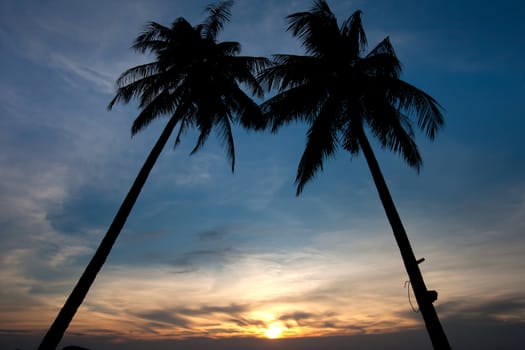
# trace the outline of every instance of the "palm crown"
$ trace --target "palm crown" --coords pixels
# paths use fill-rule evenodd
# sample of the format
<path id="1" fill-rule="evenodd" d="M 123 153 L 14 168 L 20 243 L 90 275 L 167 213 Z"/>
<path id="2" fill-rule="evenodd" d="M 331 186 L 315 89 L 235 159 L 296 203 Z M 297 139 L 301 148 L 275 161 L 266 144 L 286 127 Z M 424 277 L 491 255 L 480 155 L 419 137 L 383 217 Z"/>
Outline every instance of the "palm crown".
<path id="1" fill-rule="evenodd" d="M 402 68 L 388 37 L 364 56 L 367 41 L 361 20 L 361 11 L 356 11 L 339 26 L 336 18 L 325 1 L 317 0 L 310 11 L 295 13 L 287 17 L 291 33 L 300 39 L 308 55 L 274 55 L 274 65 L 260 74 L 260 80 L 269 88 L 278 88 L 278 93 L 263 104 L 262 108 L 274 132 L 283 125 L 296 120 L 306 121 L 310 124 L 305 150 L 300 161 L 296 179 L 298 195 L 304 186 L 323 165 L 323 161 L 334 154 L 339 146 L 355 155 L 360 151 L 361 139 L 366 125 L 382 146 L 400 154 L 409 165 L 419 170 L 422 160 L 414 140 L 413 121 L 431 140 L 444 122 L 439 106 L 435 100 L 424 92 L 405 82 L 399 78 Z"/>
<path id="2" fill-rule="evenodd" d="M 120 101 L 127 103 L 134 98 L 138 98 L 140 111 L 132 126 L 132 134 L 137 133 L 159 116 L 168 115 L 179 125 L 175 145 L 179 143 L 182 135 L 188 127 L 196 127 L 199 131 L 199 136 L 192 153 L 200 149 L 214 128 L 218 130 L 218 135 L 225 146 L 233 171 L 235 160 L 234 145 L 231 126 L 231 122 L 239 122 L 245 127 L 258 128 L 262 125 L 262 117 L 259 106 L 240 88 L 239 83 L 245 85 L 254 96 L 262 97 L 263 91 L 253 73 L 267 65 L 269 61 L 265 58 L 237 56 L 240 51 L 240 44 L 236 42 L 217 42 L 217 36 L 225 22 L 229 20 L 232 1 L 227 1 L 208 6 L 209 17 L 201 24 L 193 26 L 183 18 L 177 18 L 169 28 L 155 22 L 149 22 L 142 34 L 137 37 L 132 47 L 142 53 L 151 52 L 155 57 L 155 61 L 128 69 L 120 77 L 117 82 L 118 90 L 108 108 Z"/>

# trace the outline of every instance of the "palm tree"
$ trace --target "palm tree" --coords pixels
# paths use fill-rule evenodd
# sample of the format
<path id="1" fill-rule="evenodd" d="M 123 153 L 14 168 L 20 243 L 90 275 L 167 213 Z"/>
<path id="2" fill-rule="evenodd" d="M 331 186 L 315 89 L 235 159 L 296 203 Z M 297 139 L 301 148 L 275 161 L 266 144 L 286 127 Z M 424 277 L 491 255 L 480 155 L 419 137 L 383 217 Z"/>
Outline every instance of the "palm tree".
<path id="1" fill-rule="evenodd" d="M 55 349 L 102 266 L 126 221 L 152 168 L 173 131 L 178 125 L 175 146 L 179 144 L 181 136 L 189 128 L 196 128 L 200 133 L 192 154 L 201 148 L 214 128 L 225 147 L 233 172 L 235 161 L 232 122 L 238 122 L 243 126 L 258 129 L 262 124 L 262 114 L 258 105 L 241 89 L 240 84 L 245 85 L 255 96 L 262 97 L 264 92 L 253 73 L 267 66 L 268 60 L 264 58 L 239 56 L 240 44 L 236 42 L 218 42 L 216 37 L 230 17 L 231 0 L 206 7 L 208 16 L 202 24 L 193 26 L 183 18 L 178 18 L 168 27 L 151 21 L 133 43 L 132 48 L 141 53 L 151 52 L 156 57 L 153 62 L 130 68 L 121 75 L 117 82 L 118 90 L 107 108 L 111 109 L 117 101 L 127 103 L 136 97 L 139 101 L 140 113 L 133 123 L 132 134 L 139 132 L 155 119 L 162 116 L 168 117 L 167 123 L 136 178 L 100 245 L 39 347 L 40 350 L 51 350 Z"/>
<path id="2" fill-rule="evenodd" d="M 381 201 L 391 226 L 433 345 L 437 349 L 450 349 L 448 341 L 432 304 L 437 293 L 427 290 L 416 259 L 399 216 L 368 139 L 369 134 L 377 138 L 382 147 L 400 154 L 409 165 L 417 170 L 422 166 L 422 160 L 414 139 L 413 122 L 432 140 L 444 122 L 438 103 L 429 95 L 400 79 L 401 66 L 388 37 L 364 56 L 367 42 L 361 19 L 361 11 L 356 11 L 339 26 L 335 17 L 325 0 L 317 0 L 309 11 L 288 15 L 289 31 L 301 40 L 307 55 L 274 55 L 274 65 L 266 69 L 258 78 L 269 89 L 277 88 L 277 94 L 262 104 L 263 113 L 268 117 L 267 123 L 275 133 L 282 125 L 295 121 L 303 121 L 309 124 L 305 149 L 298 166 L 296 180 L 298 196 L 305 185 L 318 171 L 323 169 L 323 161 L 332 156 L 340 147 L 354 155 L 362 151 L 372 174 Z"/>

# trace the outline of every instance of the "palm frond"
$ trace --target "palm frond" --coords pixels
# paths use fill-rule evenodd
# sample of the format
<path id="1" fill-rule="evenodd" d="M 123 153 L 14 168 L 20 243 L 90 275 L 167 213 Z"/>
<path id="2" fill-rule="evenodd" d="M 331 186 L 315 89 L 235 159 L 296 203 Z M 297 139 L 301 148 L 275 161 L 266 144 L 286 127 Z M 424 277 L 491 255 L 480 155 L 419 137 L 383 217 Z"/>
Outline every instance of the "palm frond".
<path id="1" fill-rule="evenodd" d="M 337 121 L 338 109 L 335 101 L 329 101 L 323 105 L 322 109 L 317 117 L 313 122 L 307 134 L 307 143 L 299 164 L 296 179 L 297 189 L 296 196 L 301 193 L 306 183 L 314 177 L 318 170 L 323 170 L 323 160 L 334 155 L 338 145 L 336 122 Z"/>
<path id="2" fill-rule="evenodd" d="M 233 135 L 230 120 L 230 114 L 218 116 L 217 121 L 215 125 L 219 138 L 226 150 L 226 154 L 231 163 L 231 169 L 234 173 L 235 163 L 235 151 Z"/>
<path id="3" fill-rule="evenodd" d="M 117 87 L 122 87 L 129 84 L 145 78 L 153 76 L 162 73 L 163 71 L 159 62 L 152 62 L 140 65 L 128 69 L 121 74 L 116 82 Z"/>
<path id="4" fill-rule="evenodd" d="M 408 127 L 410 124 L 402 123 L 402 119 L 398 119 L 397 122 L 392 124 L 392 129 L 389 135 L 389 141 L 387 147 L 395 153 L 400 154 L 407 164 L 418 172 L 419 172 L 423 164 L 423 161 L 416 143 L 414 137 L 412 130 Z"/>
<path id="5" fill-rule="evenodd" d="M 231 42 L 227 41 L 229 42 L 221 42 L 216 44 L 216 49 L 218 53 L 222 56 L 235 56 L 239 54 L 241 50 L 241 46 L 240 43 L 236 42 Z"/>
<path id="6" fill-rule="evenodd" d="M 143 31 L 134 41 L 132 47 L 135 50 L 141 53 L 144 53 L 148 51 L 153 49 L 159 43 L 165 43 L 169 41 L 173 34 L 170 28 L 164 26 L 156 22 L 151 21 L 147 23 Z M 179 18 L 178 21 L 185 21 L 183 18 Z"/>
<path id="7" fill-rule="evenodd" d="M 229 84 L 229 86 L 225 86 L 224 95 L 224 103 L 231 109 L 235 116 L 237 116 L 236 120 L 239 120 L 241 125 L 247 129 L 262 130 L 267 127 L 267 120 L 263 115 L 261 109 L 258 104 L 253 101 L 237 84 Z"/>
<path id="8" fill-rule="evenodd" d="M 386 148 L 395 153 L 400 154 L 408 165 L 414 168 L 419 172 L 422 163 L 422 159 L 414 139 L 414 133 L 410 121 L 407 116 L 391 105 L 385 100 L 375 100 L 371 103 L 374 109 L 369 109 L 367 121 L 372 131 L 381 143 L 382 147 Z"/>
<path id="9" fill-rule="evenodd" d="M 143 108 L 149 104 L 162 90 L 174 90 L 183 82 L 184 73 L 174 69 L 167 71 L 160 67 L 157 61 L 152 63 L 131 68 L 122 74 L 117 81 L 118 90 L 115 96 L 108 106 L 108 109 L 111 109 L 115 103 L 121 101 L 127 103 L 134 98 L 138 98 L 140 101 L 139 108 Z"/>
<path id="10" fill-rule="evenodd" d="M 264 102 L 261 106 L 264 115 L 266 116 L 268 125 L 271 125 L 272 132 L 277 132 L 279 128 L 292 122 L 297 121 L 306 121 L 310 122 L 314 120 L 321 107 L 329 96 L 323 86 L 316 84 L 307 84 L 291 88 L 278 94 Z"/>
<path id="11" fill-rule="evenodd" d="M 151 80 L 155 80 L 157 77 L 152 76 L 147 78 L 142 79 L 129 84 L 118 88 L 114 98 L 110 102 L 107 107 L 110 111 L 116 103 L 121 102 L 128 103 L 134 98 L 138 97 L 145 91 L 147 91 L 149 86 L 154 85 Z"/>
<path id="12" fill-rule="evenodd" d="M 313 7 L 307 12 L 297 12 L 286 17 L 289 23 L 288 30 L 292 32 L 292 35 L 301 39 L 303 45 L 308 53 L 320 58 L 327 54 L 335 54 L 340 45 L 339 38 L 339 30 L 336 18 L 329 7 L 326 1 L 322 0 L 316 0 Z"/>
<path id="13" fill-rule="evenodd" d="M 133 123 L 131 131 L 133 136 L 134 135 L 150 124 L 153 120 L 162 115 L 174 113 L 178 103 L 178 99 L 170 94 L 168 90 L 164 90 L 163 92 L 158 95 L 153 100 L 150 104 L 143 108 Z"/>
<path id="14" fill-rule="evenodd" d="M 108 109 L 111 110 L 114 104 L 121 101 L 127 103 L 134 98 L 138 98 L 140 101 L 139 107 L 144 108 L 161 92 L 164 90 L 175 90 L 180 84 L 180 78 L 177 78 L 177 75 L 172 73 L 169 78 L 165 72 L 159 72 L 135 81 L 129 82 L 129 83 L 118 88 L 115 97 L 109 102 Z M 127 77 L 121 77 L 123 82 L 129 78 Z"/>
<path id="15" fill-rule="evenodd" d="M 326 73 L 327 67 L 318 59 L 314 57 L 293 55 L 275 55 L 273 58 L 273 65 L 265 69 L 258 77 L 262 85 L 269 89 L 276 88 L 281 91 L 308 83 L 315 82 L 319 84 L 326 78 Z"/>
<path id="16" fill-rule="evenodd" d="M 221 117 L 229 113 L 226 107 L 219 96 L 213 95 L 213 90 L 208 90 L 208 94 L 202 91 L 197 95 L 195 97 L 195 116 L 194 114 L 195 125 L 200 132 L 197 142 L 190 154 L 192 155 L 201 149 L 208 138 L 214 126 Z"/>
<path id="17" fill-rule="evenodd" d="M 139 98 L 139 105 L 138 107 L 142 109 L 147 107 L 158 95 L 164 91 L 167 91 L 171 94 L 175 96 L 178 92 L 182 93 L 185 88 L 183 84 L 185 80 L 173 74 L 173 79 L 167 79 L 166 73 L 154 79 L 156 80 L 152 83 L 147 85 L 141 92 Z"/>
<path id="18" fill-rule="evenodd" d="M 213 125 L 212 121 L 208 118 L 199 118 L 202 119 L 195 123 L 200 133 L 196 143 L 194 147 L 190 153 L 190 155 L 192 155 L 199 151 L 205 143 L 209 136 L 211 132 Z"/>
<path id="19" fill-rule="evenodd" d="M 222 29 L 225 23 L 229 21 L 231 17 L 231 8 L 235 1 L 223 1 L 216 4 L 206 6 L 205 12 L 209 13 L 209 14 L 202 26 L 202 31 L 203 37 L 211 40 L 215 40 L 218 34 Z"/>
<path id="20" fill-rule="evenodd" d="M 379 54 L 372 56 L 368 57 L 368 56 L 356 62 L 355 67 L 358 71 L 362 73 L 372 77 L 383 76 L 395 78 L 398 78 L 401 72 L 402 67 L 397 57 L 394 57 L 387 54 Z"/>
<path id="21" fill-rule="evenodd" d="M 357 155 L 358 154 L 360 149 L 359 142 L 359 137 L 356 128 L 348 126 L 348 130 L 347 128 L 344 133 L 343 148 L 349 152 L 353 155 Z"/>
<path id="22" fill-rule="evenodd" d="M 342 105 L 341 118 L 341 123 L 340 128 L 342 132 L 342 147 L 353 155 L 357 155 L 360 149 L 359 138 L 363 130 L 363 115 L 361 103 L 357 97 L 347 99 Z"/>
<path id="23" fill-rule="evenodd" d="M 245 56 L 238 56 L 232 61 L 234 62 L 238 60 L 240 60 L 244 62 L 244 63 L 248 68 L 252 74 L 257 75 L 258 75 L 266 69 L 272 66 L 273 62 L 269 59 L 265 57 Z"/>
<path id="24" fill-rule="evenodd" d="M 358 60 L 356 63 L 356 68 L 368 75 L 373 76 L 387 76 L 397 78 L 401 73 L 402 69 L 402 65 L 397 57 L 388 37 L 387 37 L 382 41 L 362 59 Z"/>
<path id="25" fill-rule="evenodd" d="M 423 91 L 402 80 L 396 79 L 387 79 L 388 94 L 393 104 L 398 106 L 398 108 L 414 118 L 419 128 L 426 133 L 426 135 L 430 140 L 434 139 L 437 132 L 440 128 L 444 126 L 444 119 L 441 110 L 442 108 L 435 99 Z"/>
<path id="26" fill-rule="evenodd" d="M 341 27 L 341 35 L 343 39 L 344 47 L 349 53 L 349 57 L 357 58 L 366 48 L 367 44 L 367 40 L 365 32 L 362 23 L 361 17 L 362 11 L 357 9 L 347 20 L 345 20 Z"/>
<path id="27" fill-rule="evenodd" d="M 228 57 L 226 64 L 228 73 L 233 75 L 236 77 L 236 81 L 244 85 L 254 96 L 262 98 L 264 95 L 264 89 L 259 80 L 254 76 L 259 72 L 263 71 L 266 67 L 270 66 L 270 62 L 267 58 L 240 56 L 235 56 L 233 57 Z"/>
<path id="28" fill-rule="evenodd" d="M 382 54 L 386 54 L 395 57 L 397 57 L 389 36 L 387 36 L 380 42 L 368 53 L 366 57 L 369 57 Z"/>
<path id="29" fill-rule="evenodd" d="M 182 135 L 185 134 L 186 131 L 189 126 L 189 121 L 192 119 L 187 117 L 185 118 L 181 118 L 179 126 L 179 129 L 176 136 L 174 144 L 174 148 L 175 148 L 180 144 Z"/>

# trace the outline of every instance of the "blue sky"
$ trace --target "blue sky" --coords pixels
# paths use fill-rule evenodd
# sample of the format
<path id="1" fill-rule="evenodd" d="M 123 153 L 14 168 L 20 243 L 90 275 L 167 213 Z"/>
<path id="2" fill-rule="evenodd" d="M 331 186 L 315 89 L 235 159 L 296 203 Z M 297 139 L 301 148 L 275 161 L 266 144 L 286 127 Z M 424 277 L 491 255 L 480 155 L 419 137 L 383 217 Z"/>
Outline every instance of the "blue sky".
<path id="1" fill-rule="evenodd" d="M 237 160 L 233 176 L 220 144 L 212 138 L 199 154 L 189 157 L 196 135 L 190 131 L 178 149 L 166 148 L 158 161 L 108 261 L 70 327 L 66 342 L 101 349 L 135 346 L 165 348 L 181 337 L 263 336 L 270 327 L 282 328 L 283 336 L 321 336 L 311 340 L 314 345 L 332 338 L 330 346 L 362 341 L 359 348 L 374 349 L 393 342 L 405 348 L 430 348 L 419 314 L 412 313 L 403 284 L 407 278 L 364 159 L 339 152 L 297 199 L 293 181 L 304 143 L 305 125 L 293 125 L 274 135 L 249 133 L 235 128 Z M 149 60 L 128 48 L 147 20 L 168 24 L 181 15 L 195 25 L 203 19 L 202 11 L 209 1 L 1 1 L 0 6 L 0 294 L 0 347 L 34 349 L 92 254 L 162 127 L 162 119 L 131 139 L 130 126 L 137 113 L 135 104 L 105 110 L 114 93 L 114 81 L 123 70 Z M 446 126 L 433 144 L 417 135 L 425 165 L 419 175 L 409 168 L 397 156 L 375 149 L 417 256 L 427 258 L 422 268 L 428 286 L 440 292 L 436 306 L 454 349 L 484 348 L 518 349 L 524 342 L 525 323 L 525 153 L 522 143 L 525 87 L 523 6 L 517 1 L 328 1 L 340 20 L 361 8 L 370 47 L 389 35 L 404 66 L 404 79 L 434 96 L 445 109 Z M 302 52 L 299 44 L 285 30 L 285 15 L 310 8 L 312 1 L 238 1 L 220 39 L 240 41 L 245 55 Z"/>

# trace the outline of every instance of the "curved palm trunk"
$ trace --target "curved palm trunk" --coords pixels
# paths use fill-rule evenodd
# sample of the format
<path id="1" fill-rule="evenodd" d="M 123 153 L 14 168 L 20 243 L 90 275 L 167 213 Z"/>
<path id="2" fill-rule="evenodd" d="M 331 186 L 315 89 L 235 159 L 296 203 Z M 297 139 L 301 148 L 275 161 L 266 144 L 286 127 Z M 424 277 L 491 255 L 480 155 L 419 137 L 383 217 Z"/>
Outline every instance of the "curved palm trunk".
<path id="1" fill-rule="evenodd" d="M 62 308 L 40 344 L 38 350 L 55 350 L 79 307 L 83 301 L 96 277 L 105 262 L 133 207 L 146 181 L 149 174 L 171 134 L 178 120 L 176 117 L 172 117 L 168 122 L 165 128 L 150 153 L 137 176 L 128 193 L 121 205 L 100 245 Z"/>
<path id="2" fill-rule="evenodd" d="M 434 349 L 444 350 L 451 349 L 446 336 L 433 305 L 433 299 L 427 289 L 417 262 L 406 233 L 392 198 L 372 149 L 363 131 L 359 137 L 360 145 L 371 172 L 380 198 L 391 226 L 413 289 L 420 310 L 425 322 L 426 327 L 432 342 Z"/>

